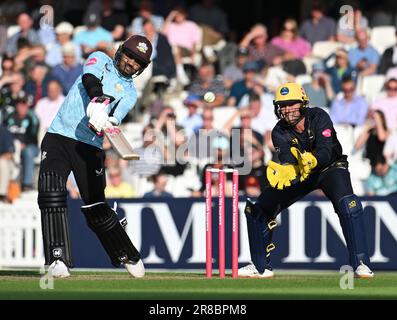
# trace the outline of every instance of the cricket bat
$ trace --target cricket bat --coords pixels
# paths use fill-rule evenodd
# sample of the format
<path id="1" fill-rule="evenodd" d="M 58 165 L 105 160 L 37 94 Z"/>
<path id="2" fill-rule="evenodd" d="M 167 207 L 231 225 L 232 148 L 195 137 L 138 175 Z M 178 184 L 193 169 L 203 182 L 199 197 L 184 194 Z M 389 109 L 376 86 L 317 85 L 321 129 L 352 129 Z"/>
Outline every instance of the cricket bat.
<path id="1" fill-rule="evenodd" d="M 125 137 L 120 128 L 114 126 L 110 126 L 103 129 L 103 134 L 106 136 L 115 152 L 124 160 L 138 160 L 140 159 L 139 155 L 135 153 L 132 147 Z"/>

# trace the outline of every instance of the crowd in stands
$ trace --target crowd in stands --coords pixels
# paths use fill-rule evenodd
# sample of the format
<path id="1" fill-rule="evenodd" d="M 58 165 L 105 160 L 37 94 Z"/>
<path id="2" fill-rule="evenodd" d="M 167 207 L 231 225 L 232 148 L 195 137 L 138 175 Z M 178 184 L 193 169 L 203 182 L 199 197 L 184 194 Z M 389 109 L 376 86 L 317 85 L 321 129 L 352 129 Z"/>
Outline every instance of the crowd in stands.
<path id="1" fill-rule="evenodd" d="M 37 10 L 28 12 L 22 2 L 15 8 L 7 24 L 0 26 L 0 36 L 5 29 L 6 41 L 0 41 L 0 201 L 9 201 L 9 185 L 19 184 L 23 193 L 35 190 L 40 159 L 39 150 L 40 143 L 72 85 L 81 73 L 85 60 L 92 52 L 100 50 L 112 57 L 122 41 L 132 34 L 146 35 L 153 45 L 152 64 L 134 80 L 139 98 L 137 104 L 122 124 L 123 130 L 141 158 L 137 161 L 126 162 L 118 158 L 105 140 L 107 175 L 106 196 L 111 198 L 158 197 L 202 197 L 204 190 L 204 171 L 209 166 L 219 168 L 229 165 L 243 171 L 244 163 L 252 163 L 252 169 L 239 176 L 240 193 L 253 197 L 258 196 L 264 184 L 267 161 L 278 158 L 271 141 L 271 131 L 277 121 L 273 111 L 273 92 L 282 83 L 292 81 L 302 84 L 310 99 L 310 106 L 323 108 L 330 114 L 345 152 L 349 157 L 353 186 L 358 195 L 387 195 L 397 192 L 397 32 L 393 24 L 379 26 L 355 6 L 348 26 L 343 16 L 337 21 L 328 15 L 320 1 L 311 1 L 310 17 L 300 22 L 291 18 L 285 20 L 278 34 L 272 37 L 263 23 L 256 23 L 236 41 L 231 40 L 227 13 L 212 0 L 203 0 L 190 7 L 177 5 L 167 10 L 157 8 L 158 3 L 142 0 L 132 13 L 126 12 L 125 1 L 107 0 L 91 0 L 80 22 L 66 12 L 52 28 L 38 24 Z M 71 197 L 79 198 L 78 188 L 72 174 L 67 185 Z M 204 96 L 208 91 L 215 94 L 214 102 L 205 101 Z M 231 196 L 231 182 L 229 177 L 225 192 Z M 213 195 L 217 193 L 215 176 Z M 0 12 L 10 12 L 0 5 Z"/>

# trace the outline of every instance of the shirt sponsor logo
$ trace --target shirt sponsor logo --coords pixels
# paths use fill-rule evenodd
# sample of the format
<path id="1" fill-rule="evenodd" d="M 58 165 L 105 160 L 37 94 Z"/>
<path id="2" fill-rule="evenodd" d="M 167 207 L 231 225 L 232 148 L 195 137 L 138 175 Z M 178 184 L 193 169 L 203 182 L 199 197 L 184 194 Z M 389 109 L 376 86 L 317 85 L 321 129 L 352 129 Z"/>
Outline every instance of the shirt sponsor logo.
<path id="1" fill-rule="evenodd" d="M 332 133 L 331 129 L 327 129 L 323 131 L 322 134 L 323 136 L 328 138 L 331 137 Z"/>
<path id="2" fill-rule="evenodd" d="M 86 66 L 88 66 L 96 64 L 98 62 L 96 58 L 92 58 L 87 61 Z"/>

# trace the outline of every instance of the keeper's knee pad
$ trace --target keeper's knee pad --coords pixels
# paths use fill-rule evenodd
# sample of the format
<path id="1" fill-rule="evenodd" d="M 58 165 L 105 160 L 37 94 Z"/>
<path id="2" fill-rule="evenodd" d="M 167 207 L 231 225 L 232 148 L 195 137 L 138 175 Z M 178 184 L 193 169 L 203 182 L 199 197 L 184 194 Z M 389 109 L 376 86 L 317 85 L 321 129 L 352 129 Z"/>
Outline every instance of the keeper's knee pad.
<path id="1" fill-rule="evenodd" d="M 56 260 L 62 260 L 68 267 L 72 267 L 71 249 L 69 232 L 69 228 L 67 212 L 67 198 L 66 181 L 64 181 L 63 177 L 55 172 L 45 172 L 40 175 L 38 186 L 38 202 L 41 212 L 41 219 L 44 248 L 45 260 L 46 265 L 50 265 Z"/>
<path id="2" fill-rule="evenodd" d="M 131 261 L 136 262 L 140 260 L 140 255 L 138 251 L 132 243 L 120 221 L 118 220 L 116 212 L 105 203 L 102 202 L 82 207 L 82 211 L 86 217 L 87 223 L 91 230 L 96 233 L 105 250 L 109 256 L 113 265 L 117 267 L 124 263 Z"/>
<path id="3" fill-rule="evenodd" d="M 266 216 L 258 206 L 248 199 L 246 203 L 245 212 L 247 223 L 247 227 L 250 247 L 251 259 L 259 272 L 263 273 L 266 268 L 271 270 L 270 257 L 270 252 L 275 249 L 275 245 L 272 242 L 272 234 L 273 230 L 277 225 L 276 221 Z"/>
<path id="4" fill-rule="evenodd" d="M 350 265 L 355 269 L 362 262 L 368 265 L 369 263 L 368 251 L 366 241 L 365 231 L 363 217 L 363 210 L 361 202 L 356 195 L 352 194 L 344 197 L 339 200 L 339 217 L 344 236 L 346 241 L 349 252 Z"/>

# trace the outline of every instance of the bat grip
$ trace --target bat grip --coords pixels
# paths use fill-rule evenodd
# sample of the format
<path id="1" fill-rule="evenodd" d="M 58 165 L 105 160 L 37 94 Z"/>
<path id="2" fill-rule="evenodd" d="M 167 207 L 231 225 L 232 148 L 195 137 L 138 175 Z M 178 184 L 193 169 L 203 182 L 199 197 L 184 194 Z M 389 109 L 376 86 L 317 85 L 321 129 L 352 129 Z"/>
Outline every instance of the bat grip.
<path id="1" fill-rule="evenodd" d="M 95 127 L 90 123 L 89 122 L 88 127 L 99 137 L 103 137 L 103 132 L 101 131 L 97 131 Z M 110 102 L 111 98 L 107 99 L 103 102 L 105 105 L 109 105 L 111 101 Z M 96 97 L 91 101 L 94 102 L 97 100 L 97 97 Z"/>

